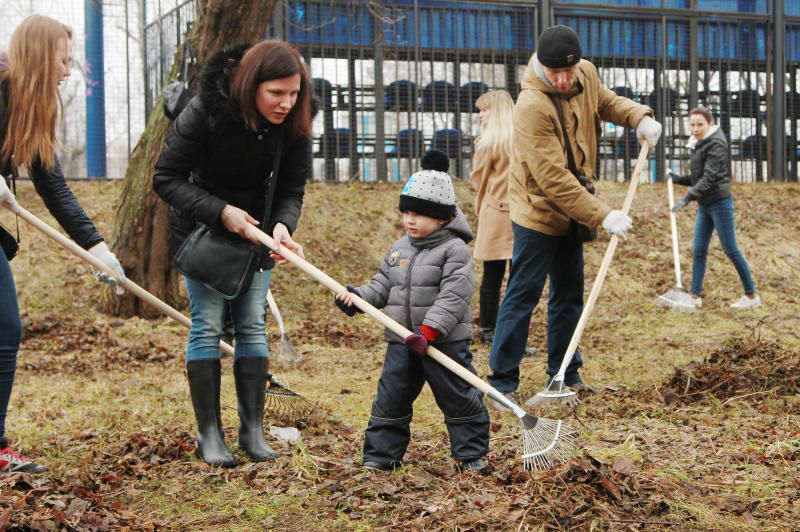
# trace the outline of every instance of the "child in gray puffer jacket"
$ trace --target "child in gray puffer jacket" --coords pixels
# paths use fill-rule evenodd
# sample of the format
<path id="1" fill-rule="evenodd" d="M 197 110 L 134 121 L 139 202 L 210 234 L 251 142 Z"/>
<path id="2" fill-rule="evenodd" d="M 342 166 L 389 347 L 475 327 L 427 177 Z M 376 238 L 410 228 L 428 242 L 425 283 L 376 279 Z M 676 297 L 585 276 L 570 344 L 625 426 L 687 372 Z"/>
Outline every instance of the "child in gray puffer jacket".
<path id="1" fill-rule="evenodd" d="M 384 364 L 365 437 L 363 463 L 365 469 L 390 470 L 400 465 L 409 442 L 413 403 L 427 381 L 444 416 L 450 438 L 451 454 L 462 470 L 480 470 L 484 468 L 489 438 L 489 417 L 480 392 L 439 364 L 425 355 L 429 343 L 474 373 L 469 345 L 472 334 L 471 299 L 474 288 L 473 258 L 466 244 L 473 239 L 473 234 L 462 212 L 456 206 L 451 178 L 443 171 L 423 170 L 411 176 L 401 194 L 400 203 L 406 235 L 392 244 L 384 258 L 379 273 L 367 284 L 337 295 L 335 301 L 340 310 L 351 316 L 359 311 L 352 303 L 349 292 L 354 293 L 415 333 L 403 339 L 387 329 L 384 336 L 388 343 Z"/>

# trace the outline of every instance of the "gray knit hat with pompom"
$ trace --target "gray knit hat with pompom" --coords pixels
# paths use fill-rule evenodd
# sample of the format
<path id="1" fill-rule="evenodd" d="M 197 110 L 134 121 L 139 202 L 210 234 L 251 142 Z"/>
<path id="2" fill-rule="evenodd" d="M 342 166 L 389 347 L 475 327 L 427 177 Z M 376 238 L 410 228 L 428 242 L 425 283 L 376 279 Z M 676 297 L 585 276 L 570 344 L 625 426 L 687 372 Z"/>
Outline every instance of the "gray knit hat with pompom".
<path id="1" fill-rule="evenodd" d="M 411 211 L 437 219 L 448 220 L 456 213 L 456 205 L 455 194 L 451 178 L 447 173 L 435 170 L 421 170 L 412 175 L 407 182 L 400 196 L 399 207 L 400 211 Z"/>

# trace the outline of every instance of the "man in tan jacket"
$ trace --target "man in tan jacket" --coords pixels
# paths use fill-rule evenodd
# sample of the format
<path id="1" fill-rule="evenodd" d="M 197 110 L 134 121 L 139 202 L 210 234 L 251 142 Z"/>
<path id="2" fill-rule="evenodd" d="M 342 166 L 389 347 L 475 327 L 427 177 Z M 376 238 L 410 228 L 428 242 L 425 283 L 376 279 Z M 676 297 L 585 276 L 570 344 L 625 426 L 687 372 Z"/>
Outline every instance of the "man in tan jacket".
<path id="1" fill-rule="evenodd" d="M 625 239 L 633 221 L 624 213 L 611 208 L 587 190 L 576 174 L 589 183 L 594 178 L 598 135 L 601 130 L 601 120 L 636 129 L 639 140 L 646 139 L 651 147 L 658 142 L 662 126 L 652 118 L 653 110 L 620 96 L 603 86 L 595 66 L 581 58 L 582 53 L 578 35 L 568 26 L 553 26 L 543 32 L 523 77 L 522 89 L 514 110 L 514 140 L 509 185 L 509 196 L 514 242 L 512 265 L 506 293 L 499 312 L 495 337 L 490 354 L 491 384 L 514 401 L 519 381 L 519 365 L 526 346 L 531 315 L 540 298 L 546 279 L 550 278 L 548 305 L 548 375 L 551 380 L 556 375 L 583 308 L 584 275 L 583 245 L 575 233 L 576 223 L 592 228 L 600 227 Z M 578 389 L 584 386 L 578 372 L 583 363 L 577 351 L 566 372 L 565 385 Z M 555 104 L 561 106 L 567 140 L 564 135 Z M 502 406 L 492 401 L 494 408 L 505 410 Z"/>

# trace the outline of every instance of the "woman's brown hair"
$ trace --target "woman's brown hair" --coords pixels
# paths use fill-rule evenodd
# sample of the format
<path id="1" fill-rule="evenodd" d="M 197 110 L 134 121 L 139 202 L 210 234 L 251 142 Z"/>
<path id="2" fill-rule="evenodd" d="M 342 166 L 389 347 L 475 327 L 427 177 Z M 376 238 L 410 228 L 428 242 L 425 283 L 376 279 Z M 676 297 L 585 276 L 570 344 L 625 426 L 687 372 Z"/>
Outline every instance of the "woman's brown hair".
<path id="1" fill-rule="evenodd" d="M 713 115 L 710 110 L 705 107 L 701 105 L 694 108 L 689 111 L 690 116 L 695 114 L 703 116 L 709 124 L 713 124 L 714 120 Z"/>
<path id="2" fill-rule="evenodd" d="M 281 41 L 269 40 L 254 45 L 243 56 L 231 82 L 230 99 L 241 111 L 247 125 L 251 130 L 256 131 L 261 117 L 256 107 L 256 97 L 260 84 L 266 81 L 288 77 L 299 74 L 301 78 L 300 88 L 295 105 L 287 116 L 285 122 L 290 136 L 312 139 L 311 120 L 311 87 L 307 72 L 300 54 L 290 45 Z"/>
<path id="3" fill-rule="evenodd" d="M 13 164 L 29 167 L 38 159 L 45 168 L 52 169 L 55 163 L 55 153 L 58 143 L 56 136 L 56 125 L 63 106 L 58 89 L 58 70 L 55 62 L 58 45 L 61 40 L 69 41 L 73 37 L 71 28 L 51 18 L 38 15 L 30 15 L 16 28 L 12 35 L 7 56 L 8 63 L 5 69 L 0 69 L 0 81 L 8 82 L 9 100 L 7 104 L 7 134 L 0 151 L 0 162 L 8 161 L 14 156 Z"/>

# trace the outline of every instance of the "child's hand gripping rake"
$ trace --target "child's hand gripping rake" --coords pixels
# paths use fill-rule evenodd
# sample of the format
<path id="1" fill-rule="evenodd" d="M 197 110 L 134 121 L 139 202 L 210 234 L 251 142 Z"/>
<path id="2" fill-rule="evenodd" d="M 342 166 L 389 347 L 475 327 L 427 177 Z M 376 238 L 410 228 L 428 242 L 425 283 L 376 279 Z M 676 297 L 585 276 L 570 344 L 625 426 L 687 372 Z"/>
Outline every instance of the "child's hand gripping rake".
<path id="1" fill-rule="evenodd" d="M 574 406 L 578 401 L 577 394 L 564 385 L 565 373 L 576 351 L 582 335 L 600 292 L 619 240 L 618 235 L 612 235 L 606 252 L 589 296 L 564 356 L 558 373 L 550 382 L 546 388 L 527 401 L 525 405 L 531 407 L 539 405 L 547 401 L 561 401 Z M 629 212 L 641 174 L 649 152 L 649 144 L 644 140 L 621 210 L 626 214 Z"/>
<path id="2" fill-rule="evenodd" d="M 669 174 L 667 178 L 668 200 L 670 212 L 670 219 L 672 242 L 672 247 L 676 284 L 674 288 L 656 298 L 656 302 L 661 305 L 669 307 L 673 310 L 685 312 L 692 312 L 696 310 L 696 306 L 691 302 L 691 297 L 686 293 L 682 284 L 680 260 L 676 219 L 676 215 L 672 210 L 674 206 L 674 199 L 673 182 Z"/>
<path id="3" fill-rule="evenodd" d="M 34 227 L 98 270 L 117 280 L 118 285 L 188 328 L 191 326 L 191 320 L 129 279 L 122 281 L 107 266 L 77 244 L 57 231 L 28 211 L 20 206 L 17 215 Z M 268 374 L 268 383 L 266 399 L 266 407 L 280 415 L 300 415 L 315 410 L 315 405 L 310 401 L 279 383 L 272 375 Z M 221 340 L 220 345 L 222 351 L 233 356 L 234 347 Z"/>
<path id="4" fill-rule="evenodd" d="M 510 401 L 501 393 L 459 364 L 432 346 L 428 346 L 427 355 L 485 394 L 512 410 L 521 421 L 523 435 L 523 460 L 526 468 L 540 470 L 552 467 L 555 462 L 567 459 L 571 453 L 574 443 L 574 439 L 567 429 L 563 421 L 535 417 L 527 414 L 521 407 Z M 259 230 L 258 239 L 269 248 L 276 252 L 337 294 L 346 291 L 345 287 L 291 251 L 276 242 L 269 236 Z M 351 294 L 352 301 L 359 309 L 403 338 L 407 337 L 411 332 L 355 294 Z"/>

